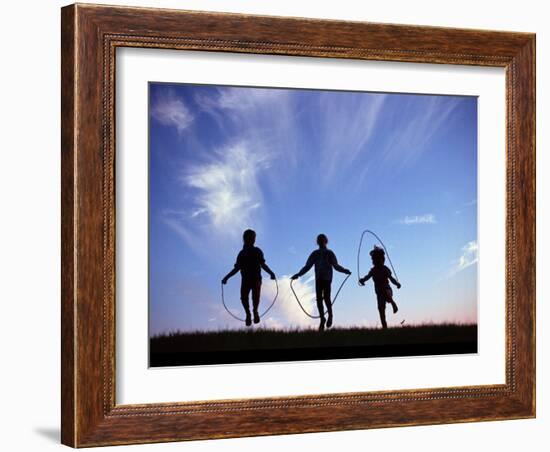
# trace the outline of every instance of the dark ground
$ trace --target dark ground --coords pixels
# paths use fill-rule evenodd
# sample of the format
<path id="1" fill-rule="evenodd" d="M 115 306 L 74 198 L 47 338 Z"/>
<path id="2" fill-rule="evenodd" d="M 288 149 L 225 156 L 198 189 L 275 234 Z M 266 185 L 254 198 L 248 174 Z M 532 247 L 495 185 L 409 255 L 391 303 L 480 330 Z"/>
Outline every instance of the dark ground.
<path id="1" fill-rule="evenodd" d="M 184 365 L 240 363 L 357 358 L 412 356 L 477 353 L 477 325 L 444 324 L 446 325 L 426 325 L 395 327 L 386 330 L 371 328 L 335 328 L 319 332 L 315 330 L 275 330 L 256 328 L 210 332 L 195 331 L 191 332 L 178 332 L 155 336 L 150 339 L 150 366 L 155 367 Z"/>

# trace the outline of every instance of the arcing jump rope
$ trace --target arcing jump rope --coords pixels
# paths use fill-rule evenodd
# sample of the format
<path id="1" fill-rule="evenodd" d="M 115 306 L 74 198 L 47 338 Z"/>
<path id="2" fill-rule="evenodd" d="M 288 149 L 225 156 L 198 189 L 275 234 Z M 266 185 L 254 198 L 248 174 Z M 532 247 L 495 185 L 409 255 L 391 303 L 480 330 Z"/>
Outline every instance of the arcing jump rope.
<path id="1" fill-rule="evenodd" d="M 230 316 L 237 320 L 242 322 L 246 322 L 246 319 L 241 318 L 234 314 L 233 313 L 227 306 L 225 302 L 223 282 L 221 285 L 221 293 L 222 303 L 225 309 Z M 275 279 L 276 291 L 276 293 L 271 303 L 268 307 L 260 316 L 260 318 L 263 318 L 271 309 L 274 305 L 278 297 L 279 292 L 278 283 L 277 279 Z"/>
<path id="2" fill-rule="evenodd" d="M 357 272 L 358 284 L 360 285 L 359 279 L 361 278 L 360 269 L 360 258 L 362 243 L 365 234 L 368 233 L 375 237 L 381 245 L 389 262 L 396 280 L 399 280 L 389 254 L 383 242 L 373 231 L 367 229 L 362 232 L 358 248 L 357 257 Z"/>
<path id="3" fill-rule="evenodd" d="M 319 319 L 321 315 L 313 315 L 307 312 L 307 311 L 303 306 L 293 287 L 293 282 L 295 281 L 291 279 L 290 283 L 290 287 L 293 294 L 298 304 L 305 315 L 313 319 Z M 351 275 L 351 273 L 347 275 L 346 276 L 340 285 L 331 303 L 331 306 L 333 306 L 341 290 L 348 279 Z"/>

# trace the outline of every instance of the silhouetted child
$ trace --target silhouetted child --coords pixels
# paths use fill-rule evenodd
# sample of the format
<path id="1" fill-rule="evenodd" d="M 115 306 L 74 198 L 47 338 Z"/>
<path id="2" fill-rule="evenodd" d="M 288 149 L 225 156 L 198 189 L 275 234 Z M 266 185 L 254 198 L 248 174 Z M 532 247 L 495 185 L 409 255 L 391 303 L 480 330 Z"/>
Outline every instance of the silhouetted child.
<path id="1" fill-rule="evenodd" d="M 255 231 L 249 229 L 243 232 L 243 247 L 237 257 L 234 267 L 222 280 L 222 284 L 226 284 L 228 280 L 238 272 L 241 271 L 241 288 L 240 293 L 241 301 L 246 313 L 245 325 L 250 326 L 252 322 L 249 304 L 249 293 L 252 292 L 253 309 L 254 323 L 260 323 L 260 318 L 258 311 L 260 300 L 262 276 L 261 275 L 261 269 L 263 269 L 270 275 L 272 280 L 275 280 L 275 275 L 265 262 L 264 256 L 262 250 L 254 245 L 256 237 Z"/>
<path id="2" fill-rule="evenodd" d="M 304 267 L 297 273 L 290 278 L 294 280 L 308 272 L 315 265 L 315 276 L 316 298 L 320 319 L 320 324 L 319 329 L 324 331 L 325 325 L 325 321 L 323 305 L 323 301 L 327 308 L 328 318 L 326 322 L 327 327 L 330 328 L 333 322 L 333 316 L 331 300 L 331 285 L 333 273 L 332 268 L 342 273 L 351 274 L 349 270 L 339 265 L 334 252 L 327 248 L 328 240 L 326 234 L 319 234 L 317 238 L 317 243 L 319 248 L 311 253 Z"/>
<path id="3" fill-rule="evenodd" d="M 383 328 L 386 329 L 387 325 L 385 312 L 386 308 L 386 303 L 390 303 L 392 306 L 394 314 L 399 310 L 393 298 L 393 293 L 388 281 L 391 281 L 398 289 L 401 288 L 401 284 L 393 277 L 390 269 L 384 265 L 385 261 L 385 253 L 383 249 L 376 246 L 370 253 L 373 265 L 373 266 L 367 275 L 359 279 L 359 283 L 364 286 L 365 282 L 372 278 L 374 282 L 375 290 L 380 318 Z"/>

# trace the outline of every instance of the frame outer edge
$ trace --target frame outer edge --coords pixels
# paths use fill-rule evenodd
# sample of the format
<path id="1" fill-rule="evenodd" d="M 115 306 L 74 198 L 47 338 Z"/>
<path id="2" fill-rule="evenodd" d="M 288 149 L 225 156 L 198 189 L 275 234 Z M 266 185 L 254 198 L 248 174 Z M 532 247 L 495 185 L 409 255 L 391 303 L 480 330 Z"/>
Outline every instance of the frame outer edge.
<path id="1" fill-rule="evenodd" d="M 101 141 L 98 131 L 105 127 L 101 120 L 106 112 L 99 87 L 103 76 L 96 71 L 105 61 L 103 38 L 112 30 L 150 33 L 162 26 L 176 35 L 181 33 L 174 24 L 157 10 L 147 10 L 160 21 L 151 25 L 138 21 L 134 10 L 93 5 L 72 5 L 62 9 L 62 196 L 62 344 L 62 443 L 74 447 L 173 441 L 366 428 L 533 417 L 535 400 L 534 316 L 534 266 L 524 267 L 535 262 L 534 204 L 535 200 L 534 109 L 534 35 L 506 33 L 498 36 L 489 31 L 482 34 L 497 42 L 507 37 L 495 52 L 501 59 L 478 64 L 505 66 L 513 59 L 518 71 L 516 99 L 520 102 L 514 140 L 518 153 L 517 166 L 514 170 L 518 189 L 514 194 L 517 203 L 515 220 L 519 241 L 526 249 L 517 255 L 520 272 L 516 277 L 518 289 L 518 346 L 529 348 L 529 353 L 519 353 L 518 371 L 519 383 L 515 395 L 505 394 L 495 399 L 494 412 L 465 417 L 456 412 L 432 422 L 429 409 L 455 404 L 452 397 L 430 402 L 410 402 L 424 415 L 424 420 L 389 419 L 386 423 L 366 422 L 362 408 L 342 403 L 333 407 L 342 414 L 338 427 L 321 422 L 316 417 L 291 428 L 286 425 L 290 416 L 302 419 L 303 413 L 290 406 L 278 412 L 274 423 L 263 429 L 256 428 L 255 417 L 267 416 L 264 409 L 252 413 L 245 405 L 234 418 L 222 407 L 210 409 L 210 413 L 171 416 L 169 412 L 152 414 L 138 413 L 133 416 L 118 416 L 116 407 L 106 405 L 105 378 L 111 378 L 114 366 L 105 365 L 103 358 L 112 344 L 104 339 L 110 327 L 99 314 L 102 295 L 109 285 L 98 286 L 100 264 L 108 257 L 96 245 L 101 230 L 105 233 L 104 217 L 99 217 L 96 207 L 105 202 L 106 191 L 111 185 L 98 185 L 106 165 L 105 156 L 99 152 Z M 472 64 L 467 55 L 458 55 L 456 60 L 440 59 L 445 64 Z M 224 51 L 257 53 L 233 41 Z M 378 40 L 383 39 L 387 24 L 374 25 Z M 427 52 L 416 58 L 421 62 L 433 62 L 434 56 Z M 389 60 L 404 61 L 407 57 L 391 52 Z M 374 59 L 353 52 L 344 58 Z M 207 41 L 204 30 L 198 28 L 199 40 Z M 192 21 L 183 21 L 193 29 L 199 26 Z M 267 49 L 285 44 L 268 42 Z M 227 427 L 224 420 L 232 420 L 233 429 Z M 223 14 L 215 14 L 217 21 L 227 17 Z M 86 119 L 81 121 L 78 114 L 86 112 Z M 104 342 L 96 341 L 99 330 Z M 398 26 L 404 33 L 411 27 Z M 298 53 L 314 54 L 300 48 Z M 472 408 L 477 399 L 470 398 Z M 315 411 L 325 409 L 318 405 Z"/>
<path id="2" fill-rule="evenodd" d="M 76 257 L 75 220 L 76 216 L 75 201 L 76 163 L 76 116 L 77 112 L 76 99 L 76 5 L 61 7 L 61 176 L 61 302 L 61 439 L 61 443 L 73 447 L 77 446 L 76 377 L 76 284 Z"/>
<path id="3" fill-rule="evenodd" d="M 523 47 L 514 60 L 517 70 L 517 101 L 519 118 L 516 125 L 517 129 L 518 163 L 517 173 L 520 184 L 515 194 L 518 198 L 517 203 L 517 216 L 518 240 L 522 245 L 519 249 L 519 261 L 518 302 L 522 305 L 518 312 L 517 326 L 520 327 L 518 343 L 519 347 L 517 359 L 524 380 L 520 386 L 519 396 L 523 404 L 526 417 L 536 417 L 536 260 L 536 35 L 532 34 L 527 44 Z"/>
<path id="4" fill-rule="evenodd" d="M 533 250 L 534 254 L 533 259 L 534 264 L 532 277 L 533 291 L 533 328 L 531 340 L 533 369 L 533 376 L 532 380 L 533 384 L 531 396 L 532 398 L 532 415 L 536 418 L 536 389 L 537 385 L 536 368 L 536 320 L 537 316 L 536 307 L 536 231 L 536 149 L 537 146 L 536 141 L 536 34 L 534 34 L 531 45 L 532 47 L 532 84 L 531 88 L 532 92 L 532 144 L 533 166 L 532 170 L 533 186 L 533 201 L 534 217 L 532 226 L 533 242 Z"/>

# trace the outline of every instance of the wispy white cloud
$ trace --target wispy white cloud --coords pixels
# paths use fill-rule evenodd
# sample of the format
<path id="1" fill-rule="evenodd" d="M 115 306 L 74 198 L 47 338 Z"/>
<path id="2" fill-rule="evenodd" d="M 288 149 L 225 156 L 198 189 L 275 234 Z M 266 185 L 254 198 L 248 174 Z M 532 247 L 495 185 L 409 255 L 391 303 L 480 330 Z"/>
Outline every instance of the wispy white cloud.
<path id="1" fill-rule="evenodd" d="M 357 160 L 363 152 L 372 156 L 375 150 L 370 145 L 383 108 L 388 97 L 384 94 L 375 94 L 368 96 L 359 96 L 355 93 L 323 93 L 320 97 L 320 113 L 319 129 L 321 148 L 321 155 L 324 179 L 328 181 L 347 169 L 352 168 L 357 164 Z M 368 169 L 364 166 L 363 173 Z"/>
<path id="2" fill-rule="evenodd" d="M 197 253 L 200 253 L 204 249 L 200 244 L 192 230 L 188 220 L 190 215 L 185 211 L 167 209 L 162 212 L 161 220 L 187 243 L 190 248 Z"/>
<path id="3" fill-rule="evenodd" d="M 461 271 L 477 263 L 478 261 L 478 245 L 476 240 L 469 242 L 462 247 L 460 256 L 457 260 L 453 262 L 453 267 L 450 272 L 449 276 L 452 276 Z"/>
<path id="4" fill-rule="evenodd" d="M 460 98 L 455 98 L 443 96 L 428 96 L 425 100 L 422 110 L 414 111 L 414 114 L 406 114 L 402 119 L 406 118 L 406 122 L 401 124 L 399 131 L 393 134 L 391 139 L 386 142 L 383 151 L 383 160 L 388 161 L 393 164 L 398 164 L 404 166 L 416 160 L 426 151 L 434 136 L 445 127 L 449 119 L 461 101 Z M 407 103 L 403 102 L 400 110 L 396 113 L 406 112 L 408 108 Z M 418 108 L 415 101 L 415 108 Z"/>
<path id="5" fill-rule="evenodd" d="M 425 214 L 423 215 L 406 216 L 397 221 L 399 223 L 405 225 L 429 224 L 434 224 L 437 222 L 434 214 Z"/>
<path id="6" fill-rule="evenodd" d="M 181 133 L 188 128 L 193 121 L 194 118 L 191 112 L 181 99 L 176 96 L 170 89 L 164 92 L 156 99 L 151 107 L 151 116 L 163 125 L 176 127 L 178 133 Z"/>
<path id="7" fill-rule="evenodd" d="M 190 213 L 191 218 L 201 217 L 206 219 L 207 223 L 218 232 L 226 231 L 228 232 L 241 231 L 243 227 L 250 223 L 250 218 L 253 211 L 261 207 L 262 201 L 262 196 L 258 181 L 258 173 L 268 166 L 268 159 L 260 153 L 250 151 L 246 144 L 241 142 L 226 148 L 219 152 L 217 160 L 193 167 L 182 176 L 183 183 L 189 187 L 196 189 L 197 193 L 194 199 L 196 206 Z"/>
<path id="8" fill-rule="evenodd" d="M 194 154 L 200 157 L 191 164 L 187 162 L 179 177 L 180 182 L 186 190 L 181 190 L 181 205 L 185 205 L 185 209 L 175 208 L 165 214 L 163 220 L 197 252 L 201 254 L 199 243 L 209 244 L 202 254 L 211 252 L 214 247 L 218 253 L 228 243 L 233 243 L 243 230 L 250 227 L 261 231 L 264 200 L 263 190 L 283 190 L 279 180 L 272 180 L 271 171 L 265 171 L 273 165 L 291 165 L 294 134 L 296 127 L 292 120 L 288 91 L 268 89 L 222 87 L 208 92 L 197 90 L 193 101 L 202 108 L 197 114 L 209 114 L 218 126 L 223 146 L 216 149 L 208 148 Z"/>
<path id="9" fill-rule="evenodd" d="M 270 149 L 270 153 L 281 167 L 296 167 L 299 153 L 298 138 L 302 132 L 296 121 L 299 109 L 293 99 L 292 91 L 267 88 L 222 87 L 210 94 L 197 93 L 194 98 L 196 103 L 201 106 L 202 111 L 214 118 L 222 133 L 232 137 L 238 136 L 252 144 Z"/>
<path id="10" fill-rule="evenodd" d="M 254 88 L 228 87 L 221 87 L 216 90 L 214 94 L 197 93 L 194 98 L 203 111 L 211 115 L 217 122 L 221 129 L 227 132 L 228 122 L 232 122 L 239 129 L 238 134 L 263 133 L 269 128 L 270 133 L 285 126 L 285 120 L 291 113 L 289 106 L 290 93 L 285 90 Z M 278 119 L 273 121 L 274 117 Z"/>
<path id="11" fill-rule="evenodd" d="M 212 106 L 226 110 L 248 111 L 264 107 L 269 103 L 279 103 L 287 94 L 287 90 L 279 90 L 271 88 L 267 89 L 257 88 L 251 89 L 247 89 L 227 87 L 218 90 L 219 95 L 215 98 L 208 98 L 203 100 L 203 105 Z"/>
<path id="12" fill-rule="evenodd" d="M 456 209 L 454 212 L 455 216 L 456 215 L 462 214 L 463 210 L 467 210 L 467 208 L 469 208 L 473 206 L 477 206 L 477 199 L 473 199 L 471 200 L 462 204 L 460 209 Z"/>
<path id="13" fill-rule="evenodd" d="M 258 178 L 260 173 L 270 165 L 266 155 L 256 149 L 252 152 L 246 142 L 239 142 L 217 150 L 208 161 L 196 164 L 182 171 L 180 181 L 188 190 L 183 192 L 190 195 L 189 203 L 190 207 L 185 210 L 166 210 L 163 215 L 163 220 L 191 246 L 198 252 L 197 243 L 204 243 L 207 237 L 206 243 L 217 243 L 216 239 L 230 238 L 234 239 L 241 234 L 243 230 L 258 224 L 258 217 L 262 207 L 263 199 Z"/>

